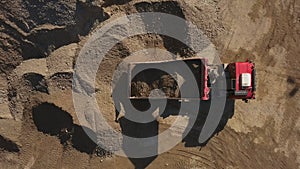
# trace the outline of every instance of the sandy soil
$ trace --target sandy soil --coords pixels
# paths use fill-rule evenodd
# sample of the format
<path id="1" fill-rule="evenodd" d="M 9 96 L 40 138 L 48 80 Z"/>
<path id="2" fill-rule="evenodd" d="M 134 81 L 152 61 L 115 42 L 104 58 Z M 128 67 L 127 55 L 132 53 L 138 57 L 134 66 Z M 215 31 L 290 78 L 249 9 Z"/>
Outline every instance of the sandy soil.
<path id="1" fill-rule="evenodd" d="M 32 2 L 20 0 L 13 1 L 4 0 L 0 1 L 0 168 L 146 168 L 292 168 L 300 168 L 300 108 L 299 99 L 300 76 L 299 72 L 300 40 L 300 1 L 294 0 L 256 0 L 252 1 L 242 0 L 176 0 L 172 1 L 158 0 L 105 0 L 85 1 L 81 0 L 49 1 L 40 1 Z M 213 43 L 224 63 L 242 61 L 248 58 L 255 62 L 257 71 L 257 99 L 247 104 L 239 100 L 234 103 L 234 114 L 224 114 L 223 125 L 213 137 L 204 145 L 197 144 L 197 139 L 205 118 L 205 111 L 198 116 L 197 122 L 188 136 L 170 151 L 154 157 L 143 159 L 124 158 L 99 150 L 104 156 L 96 156 L 95 150 L 96 146 L 83 131 L 75 112 L 72 99 L 72 79 L 74 64 L 82 47 L 94 31 L 119 16 L 144 11 L 166 12 L 187 19 L 200 28 Z M 172 52 L 179 57 L 189 57 L 195 54 L 181 43 L 164 36 L 147 34 L 128 38 L 111 49 L 101 64 L 96 77 L 96 93 L 99 107 L 110 125 L 120 132 L 136 135 L 143 133 L 160 133 L 168 128 L 176 116 L 172 115 L 165 118 L 160 118 L 154 123 L 147 126 L 140 126 L 132 123 L 120 116 L 119 123 L 115 123 L 115 111 L 111 93 L 111 87 L 113 75 L 119 63 L 133 53 L 146 48 L 158 48 Z M 72 138 L 61 136 L 65 129 L 73 133 Z M 154 60 L 167 59 L 158 55 L 149 59 Z M 139 133 L 133 132 L 136 127 L 141 128 Z"/>

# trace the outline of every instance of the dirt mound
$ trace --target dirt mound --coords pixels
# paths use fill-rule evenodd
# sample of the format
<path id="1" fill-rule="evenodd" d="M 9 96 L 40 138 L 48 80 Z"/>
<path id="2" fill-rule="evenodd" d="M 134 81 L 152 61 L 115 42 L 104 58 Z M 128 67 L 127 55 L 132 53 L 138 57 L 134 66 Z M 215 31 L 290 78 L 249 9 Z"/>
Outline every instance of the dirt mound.
<path id="1" fill-rule="evenodd" d="M 165 97 L 178 98 L 180 97 L 179 92 L 179 88 L 174 78 L 170 75 L 166 74 L 159 77 L 159 79 L 152 81 L 145 82 L 141 81 L 131 82 L 131 96 L 134 97 L 148 97 L 150 96 L 150 92 L 154 90 L 151 94 L 151 97 L 161 97 L 163 96 L 161 92 L 157 91 L 155 91 L 157 89 L 161 90 L 164 93 Z"/>

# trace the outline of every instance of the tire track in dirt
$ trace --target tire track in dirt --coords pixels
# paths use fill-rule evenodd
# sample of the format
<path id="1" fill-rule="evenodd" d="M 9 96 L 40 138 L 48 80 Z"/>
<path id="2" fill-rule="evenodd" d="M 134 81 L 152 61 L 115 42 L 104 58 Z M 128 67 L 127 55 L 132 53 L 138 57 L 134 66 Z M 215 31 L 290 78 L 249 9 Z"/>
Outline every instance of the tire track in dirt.
<path id="1" fill-rule="evenodd" d="M 201 154 L 198 153 L 200 152 L 195 152 L 195 153 L 191 151 L 181 150 L 177 150 L 179 153 L 180 151 L 179 155 L 183 155 L 186 154 L 190 156 L 187 156 L 201 163 L 202 164 L 204 165 L 202 166 L 214 168 L 215 166 L 212 161 L 209 157 L 204 157 L 208 155 L 206 154 L 199 153 Z M 200 158 L 195 158 L 198 157 Z"/>

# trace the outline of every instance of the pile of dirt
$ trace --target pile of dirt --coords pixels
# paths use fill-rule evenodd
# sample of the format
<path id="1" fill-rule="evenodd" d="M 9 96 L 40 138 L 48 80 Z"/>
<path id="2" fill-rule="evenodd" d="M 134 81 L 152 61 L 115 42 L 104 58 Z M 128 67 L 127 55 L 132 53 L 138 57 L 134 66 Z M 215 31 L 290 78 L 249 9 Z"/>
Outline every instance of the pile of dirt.
<path id="1" fill-rule="evenodd" d="M 150 81 L 144 82 L 146 81 L 140 81 L 137 79 L 136 78 L 137 81 L 131 82 L 131 96 L 133 97 L 163 97 L 165 94 L 165 97 L 178 98 L 180 97 L 179 87 L 177 83 L 174 78 L 170 75 L 166 74 L 159 77 L 157 78 L 159 79 L 153 79 Z M 160 90 L 164 93 L 162 93 L 158 90 Z M 151 92 L 151 96 L 150 95 Z"/>

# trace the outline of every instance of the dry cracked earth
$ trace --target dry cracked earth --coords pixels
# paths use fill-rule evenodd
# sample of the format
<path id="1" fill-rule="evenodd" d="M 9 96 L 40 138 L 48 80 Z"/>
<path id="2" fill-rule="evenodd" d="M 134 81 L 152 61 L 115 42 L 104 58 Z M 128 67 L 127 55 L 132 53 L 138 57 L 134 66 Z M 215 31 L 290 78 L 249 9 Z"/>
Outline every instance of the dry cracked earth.
<path id="1" fill-rule="evenodd" d="M 274 168 L 293 169 L 300 168 L 300 106 L 299 102 L 300 74 L 299 66 L 300 62 L 300 1 L 294 0 L 182 0 L 71 0 L 37 0 L 33 1 L 19 0 L 0 0 L 0 168 L 148 168 L 224 168 L 228 169 L 243 168 Z M 97 156 L 95 152 L 96 145 L 87 136 L 82 129 L 87 127 L 80 124 L 75 113 L 72 97 L 72 81 L 75 62 L 84 44 L 95 31 L 116 18 L 129 14 L 152 11 L 172 14 L 185 19 L 198 26 L 215 46 L 222 62 L 226 63 L 246 60 L 248 58 L 256 62 L 257 76 L 257 99 L 246 104 L 241 101 L 234 102 L 234 114 L 217 133 L 204 145 L 199 145 L 193 141 L 199 132 L 196 130 L 176 146 L 169 151 L 154 157 L 139 159 L 121 157 L 114 155 L 103 156 L 105 152 Z M 128 38 L 114 46 L 100 65 L 96 79 L 98 104 L 108 122 L 113 128 L 122 132 L 131 132 L 136 128 L 126 121 L 114 123 L 114 106 L 111 96 L 111 84 L 113 73 L 120 62 L 125 58 L 135 52 L 147 48 L 158 48 L 172 52 L 180 57 L 190 57 L 194 54 L 183 44 L 161 35 L 147 34 Z M 169 117 L 157 120 L 156 128 L 159 132 L 169 127 L 174 117 Z M 72 128 L 73 132 L 72 138 L 65 138 L 58 134 L 65 128 Z M 139 130 L 152 131 L 151 126 L 143 126 Z M 164 60 L 158 56 L 155 60 Z"/>

